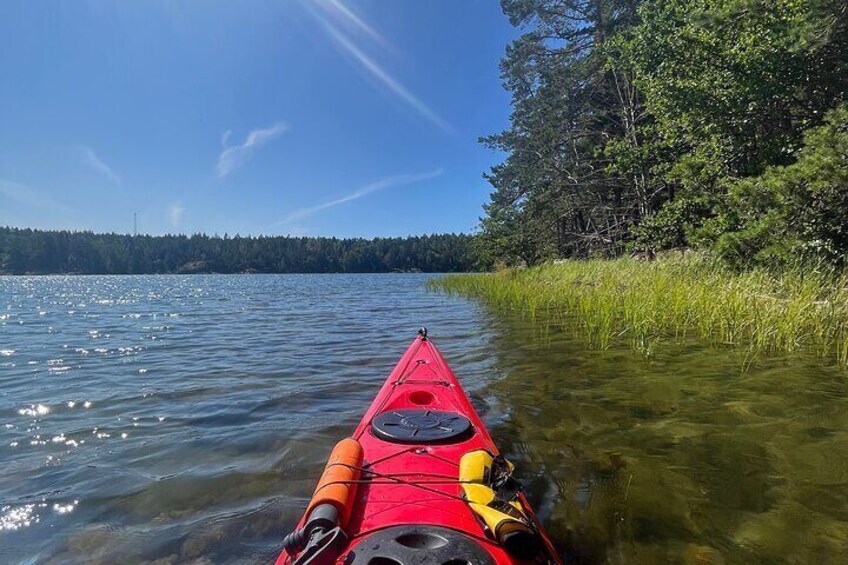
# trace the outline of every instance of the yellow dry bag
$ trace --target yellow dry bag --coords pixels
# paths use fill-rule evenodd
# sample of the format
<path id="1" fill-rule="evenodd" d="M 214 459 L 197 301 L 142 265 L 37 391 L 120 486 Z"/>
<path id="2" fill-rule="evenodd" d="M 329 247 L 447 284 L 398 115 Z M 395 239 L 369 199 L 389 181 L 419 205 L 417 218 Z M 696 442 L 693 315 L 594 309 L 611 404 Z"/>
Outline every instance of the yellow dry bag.
<path id="1" fill-rule="evenodd" d="M 467 500 L 471 508 L 481 519 L 496 540 L 509 552 L 523 559 L 531 559 L 539 550 L 538 539 L 527 516 L 518 500 L 506 500 L 498 496 L 492 486 L 497 478 L 497 471 L 494 457 L 485 450 L 478 450 L 464 454 L 460 461 L 459 476 Z M 506 464 L 506 472 L 511 473 L 515 466 L 501 458 L 500 465 Z"/>

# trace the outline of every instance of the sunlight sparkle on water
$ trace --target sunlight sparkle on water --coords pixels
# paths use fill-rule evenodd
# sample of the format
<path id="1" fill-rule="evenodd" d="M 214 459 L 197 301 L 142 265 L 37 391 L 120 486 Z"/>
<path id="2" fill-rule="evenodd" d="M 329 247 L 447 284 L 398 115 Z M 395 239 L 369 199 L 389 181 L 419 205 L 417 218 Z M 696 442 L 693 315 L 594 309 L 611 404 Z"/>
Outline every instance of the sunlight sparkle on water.
<path id="1" fill-rule="evenodd" d="M 27 504 L 15 507 L 16 506 L 6 505 L 0 507 L 0 531 L 12 531 L 29 526 L 33 523 L 37 523 L 41 520 L 36 513 L 36 509 L 46 507 L 44 502 L 39 504 Z"/>
<path id="2" fill-rule="evenodd" d="M 22 408 L 18 410 L 18 413 L 23 416 L 29 416 L 33 417 L 40 416 L 48 414 L 50 410 L 48 406 L 41 404 L 31 405 L 27 408 Z"/>
<path id="3" fill-rule="evenodd" d="M 75 500 L 70 503 L 63 505 L 56 503 L 52 506 L 55 513 L 62 514 L 66 514 L 72 512 L 79 503 L 79 500 Z"/>
<path id="4" fill-rule="evenodd" d="M 13 531 L 21 529 L 40 522 L 41 518 L 38 513 L 39 509 L 48 508 L 48 503 L 43 499 L 38 503 L 32 503 L 15 506 L 13 505 L 3 505 L 0 509 L 0 532 L 5 531 Z M 79 500 L 74 500 L 66 504 L 53 503 L 52 509 L 56 514 L 63 515 L 72 512 L 79 505 Z"/>

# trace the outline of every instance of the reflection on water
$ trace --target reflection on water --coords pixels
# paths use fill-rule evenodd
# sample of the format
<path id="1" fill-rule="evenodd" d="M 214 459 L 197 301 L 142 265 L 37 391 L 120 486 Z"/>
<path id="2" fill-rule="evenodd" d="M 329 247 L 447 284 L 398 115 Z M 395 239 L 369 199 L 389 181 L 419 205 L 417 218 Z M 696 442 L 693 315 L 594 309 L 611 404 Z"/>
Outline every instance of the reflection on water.
<path id="1" fill-rule="evenodd" d="M 554 537 L 582 563 L 655 563 L 848 562 L 848 374 L 815 360 L 770 358 L 739 373 L 745 361 L 736 353 L 691 343 L 658 344 L 648 361 L 624 347 L 589 351 L 581 339 L 506 315 L 494 315 L 469 302 L 425 291 L 426 275 L 0 277 L 0 563 L 266 563 L 276 554 L 283 536 L 301 514 L 332 445 L 351 430 L 420 324 L 427 324 L 508 456 L 517 462 L 531 498 Z"/>
<path id="2" fill-rule="evenodd" d="M 642 563 L 744 563 L 759 562 L 848 563 L 848 374 L 814 360 L 769 359 L 740 374 L 740 354 L 689 343 L 663 344 L 649 361 L 630 353 L 624 343 L 620 349 L 590 351 L 569 332 L 540 331 L 537 326 L 521 320 L 503 320 L 493 344 L 498 351 L 498 371 L 505 377 L 492 385 L 490 394 L 500 400 L 501 418 L 492 430 L 495 437 L 510 439 L 504 446 L 522 467 L 537 473 L 530 487 L 535 499 L 544 501 L 545 519 L 553 535 L 571 549 L 579 562 Z"/>

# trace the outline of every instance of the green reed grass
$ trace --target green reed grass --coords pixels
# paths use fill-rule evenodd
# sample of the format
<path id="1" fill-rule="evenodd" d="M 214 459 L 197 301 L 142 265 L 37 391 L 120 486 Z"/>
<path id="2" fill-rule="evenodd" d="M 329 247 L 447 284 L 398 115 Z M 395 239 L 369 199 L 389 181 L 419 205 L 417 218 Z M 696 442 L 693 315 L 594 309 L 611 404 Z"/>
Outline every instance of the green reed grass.
<path id="1" fill-rule="evenodd" d="M 713 343 L 743 346 L 751 353 L 789 353 L 807 349 L 848 366 L 848 278 L 823 267 L 799 266 L 777 272 L 761 269 L 737 272 L 703 256 L 693 255 L 687 258 L 643 262 L 632 259 L 570 261 L 528 269 L 502 271 L 490 274 L 452 275 L 430 281 L 431 288 L 481 299 L 498 308 L 520 311 L 534 318 L 543 313 L 582 333 L 593 347 L 607 348 L 614 339 L 628 339 L 634 348 L 648 352 L 657 339 L 672 337 L 680 339 L 697 336 Z"/>

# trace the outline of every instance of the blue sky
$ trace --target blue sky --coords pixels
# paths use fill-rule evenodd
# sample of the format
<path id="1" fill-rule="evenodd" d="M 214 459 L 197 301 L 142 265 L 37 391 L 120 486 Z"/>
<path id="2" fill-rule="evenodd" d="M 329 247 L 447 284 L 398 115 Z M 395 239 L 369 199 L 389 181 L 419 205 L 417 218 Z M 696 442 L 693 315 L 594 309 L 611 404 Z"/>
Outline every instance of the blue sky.
<path id="1" fill-rule="evenodd" d="M 133 211 L 137 211 L 141 233 L 279 234 L 370 237 L 474 230 L 490 189 L 481 175 L 502 157 L 476 143 L 478 137 L 502 130 L 508 123 L 509 97 L 500 84 L 498 64 L 507 43 L 516 35 L 494 0 L 452 0 L 100 1 L 5 1 L 0 4 L 0 74 L 0 225 L 61 229 L 131 232 Z"/>

